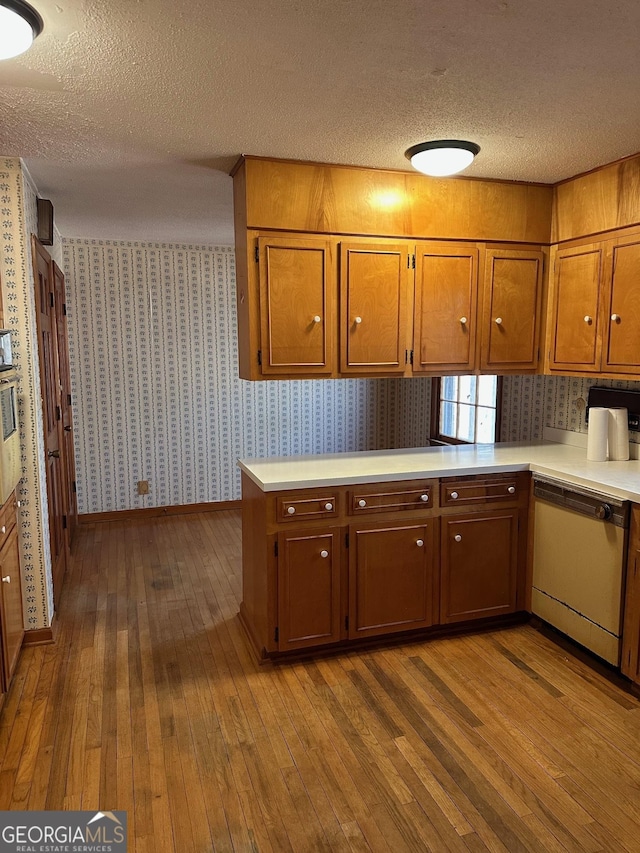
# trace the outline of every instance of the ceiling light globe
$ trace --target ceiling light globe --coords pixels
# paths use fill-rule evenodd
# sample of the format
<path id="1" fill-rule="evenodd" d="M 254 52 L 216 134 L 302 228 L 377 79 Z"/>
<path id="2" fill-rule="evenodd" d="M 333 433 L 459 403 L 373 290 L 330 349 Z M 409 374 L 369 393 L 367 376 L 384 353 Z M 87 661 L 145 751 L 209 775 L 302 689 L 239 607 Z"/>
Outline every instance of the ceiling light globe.
<path id="1" fill-rule="evenodd" d="M 480 149 L 476 143 L 456 140 L 440 140 L 419 144 L 411 147 L 405 153 L 415 169 L 426 175 L 437 177 L 443 177 L 458 173 L 469 166 Z"/>
<path id="2" fill-rule="evenodd" d="M 42 23 L 38 14 L 29 5 L 16 2 L 10 2 L 6 5 L 2 4 L 0 0 L 0 60 L 12 58 L 19 55 L 29 49 L 34 39 L 42 29 Z"/>

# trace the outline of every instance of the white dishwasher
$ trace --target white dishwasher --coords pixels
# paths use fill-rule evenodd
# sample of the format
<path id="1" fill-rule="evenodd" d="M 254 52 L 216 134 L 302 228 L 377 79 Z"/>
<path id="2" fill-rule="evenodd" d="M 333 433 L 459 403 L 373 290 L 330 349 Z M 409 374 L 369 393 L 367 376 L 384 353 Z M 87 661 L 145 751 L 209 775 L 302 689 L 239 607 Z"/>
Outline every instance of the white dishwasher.
<path id="1" fill-rule="evenodd" d="M 544 477 L 534 475 L 534 534 L 532 612 L 609 663 L 619 666 L 624 568 L 626 555 L 629 512 L 629 503 L 621 499 Z"/>

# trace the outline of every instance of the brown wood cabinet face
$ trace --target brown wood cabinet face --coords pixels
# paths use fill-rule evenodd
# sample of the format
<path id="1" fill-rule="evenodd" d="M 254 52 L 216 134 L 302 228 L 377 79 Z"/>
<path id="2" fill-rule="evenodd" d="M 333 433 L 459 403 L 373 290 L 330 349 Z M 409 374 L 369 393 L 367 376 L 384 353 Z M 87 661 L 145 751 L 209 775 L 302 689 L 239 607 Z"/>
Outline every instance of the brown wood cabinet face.
<path id="1" fill-rule="evenodd" d="M 278 533 L 278 649 L 282 651 L 337 642 L 340 638 L 341 609 L 341 532 L 339 528 L 326 528 L 321 531 L 313 530 Z"/>
<path id="2" fill-rule="evenodd" d="M 2 592 L 2 636 L 4 660 L 5 690 L 8 690 L 21 650 L 24 632 L 20 565 L 17 528 L 14 524 L 12 531 L 0 551 L 0 569 L 2 580 L 1 586 Z"/>
<path id="3" fill-rule="evenodd" d="M 558 251 L 555 264 L 555 284 L 550 368 L 587 372 L 597 372 L 600 368 L 599 310 L 603 255 L 602 245 L 591 244 L 576 248 Z"/>
<path id="4" fill-rule="evenodd" d="M 263 374 L 328 374 L 332 372 L 335 301 L 335 273 L 331 242 L 319 240 L 269 237 L 258 237 L 261 314 L 261 357 Z"/>
<path id="5" fill-rule="evenodd" d="M 476 506 L 498 502 L 517 501 L 522 492 L 524 486 L 516 474 L 512 476 L 488 478 L 480 477 L 473 479 L 466 477 L 463 481 L 456 478 L 446 478 L 441 481 L 440 488 L 440 502 L 442 507 L 466 505 L 471 506 Z"/>
<path id="6" fill-rule="evenodd" d="M 424 510 L 433 506 L 433 498 L 434 482 L 425 481 L 408 486 L 401 483 L 372 486 L 357 486 L 348 491 L 348 515 L 363 515 L 382 512 L 395 512 L 411 510 Z"/>
<path id="7" fill-rule="evenodd" d="M 482 329 L 481 370 L 517 369 L 523 371 L 534 371 L 538 364 L 541 290 L 544 256 L 541 251 L 488 250 L 486 254 Z"/>
<path id="8" fill-rule="evenodd" d="M 407 298 L 409 286 L 409 246 L 405 244 L 365 243 L 341 243 L 340 255 L 341 331 L 341 351 L 340 368 L 343 373 L 383 372 L 387 374 L 404 373 L 406 364 L 407 332 Z"/>
<path id="9" fill-rule="evenodd" d="M 640 685 L 640 505 L 633 505 L 632 508 L 626 578 L 626 587 L 622 638 L 621 669 L 622 673 L 636 683 Z"/>
<path id="10" fill-rule="evenodd" d="M 285 496 L 277 499 L 277 522 L 286 522 L 307 521 L 311 519 L 324 518 L 328 519 L 338 517 L 338 503 L 336 491 L 327 491 L 312 497 L 299 498 L 294 496 Z"/>
<path id="11" fill-rule="evenodd" d="M 433 534 L 434 520 L 418 524 L 389 524 L 349 525 L 349 638 L 391 633 L 433 625 L 432 585 L 433 580 L 434 538 Z"/>
<path id="12" fill-rule="evenodd" d="M 476 247 L 450 245 L 446 246 L 418 244 L 416 250 L 414 339 L 413 373 L 433 372 L 439 369 L 450 370 L 471 370 L 475 365 L 476 313 L 478 276 L 478 251 Z"/>
<path id="13" fill-rule="evenodd" d="M 441 519 L 441 585 L 440 622 L 448 623 L 516 612 L 518 543 L 518 510 L 446 516 Z"/>
<path id="14" fill-rule="evenodd" d="M 613 247 L 609 290 L 608 311 L 605 320 L 606 343 L 603 370 L 628 374 L 640 374 L 640 239 L 636 237 L 633 242 L 625 242 Z"/>

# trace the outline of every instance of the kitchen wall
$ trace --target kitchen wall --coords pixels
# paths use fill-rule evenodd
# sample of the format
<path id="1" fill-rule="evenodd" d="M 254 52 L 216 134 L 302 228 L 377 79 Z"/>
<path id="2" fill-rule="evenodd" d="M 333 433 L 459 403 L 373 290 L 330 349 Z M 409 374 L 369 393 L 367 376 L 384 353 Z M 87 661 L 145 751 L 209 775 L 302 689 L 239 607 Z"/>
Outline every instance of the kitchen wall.
<path id="1" fill-rule="evenodd" d="M 589 387 L 593 385 L 631 390 L 640 390 L 640 382 L 625 380 L 608 380 L 592 378 L 546 376 L 518 376 L 504 378 L 503 386 L 502 424 L 501 439 L 507 441 L 542 439 L 544 427 L 551 427 L 586 434 L 585 410 Z M 632 442 L 640 443 L 640 433 L 632 432 L 629 437 Z"/>
<path id="2" fill-rule="evenodd" d="M 2 215 L 2 228 L 0 232 L 0 275 L 2 282 L 5 323 L 13 332 L 13 354 L 20 375 L 19 408 L 23 476 L 17 490 L 17 496 L 21 504 L 18 515 L 22 574 L 25 626 L 28 630 L 49 627 L 53 614 L 53 597 L 48 529 L 48 521 L 40 381 L 36 345 L 37 340 L 31 244 L 31 234 L 36 231 L 37 220 L 35 187 L 19 158 L 0 158 L 0 208 Z M 61 259 L 58 241 L 52 248 L 54 255 Z"/>
<path id="3" fill-rule="evenodd" d="M 79 513 L 239 499 L 240 479 L 235 460 L 241 457 L 337 452 L 424 444 L 428 437 L 430 380 L 317 380 L 250 382 L 238 379 L 234 251 L 231 247 L 76 239 L 63 240 L 73 390 Z M 137 480 L 149 480 L 150 496 L 137 496 Z"/>

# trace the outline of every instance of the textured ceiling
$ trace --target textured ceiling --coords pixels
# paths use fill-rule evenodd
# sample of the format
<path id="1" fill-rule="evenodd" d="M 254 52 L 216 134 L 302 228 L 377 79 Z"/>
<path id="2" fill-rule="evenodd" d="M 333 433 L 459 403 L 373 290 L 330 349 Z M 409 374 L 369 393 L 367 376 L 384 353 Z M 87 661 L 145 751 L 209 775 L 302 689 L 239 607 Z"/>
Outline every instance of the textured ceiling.
<path id="1" fill-rule="evenodd" d="M 442 136 L 474 139 L 483 149 L 467 175 L 552 182 L 640 150 L 640 50 L 640 2 L 603 2 L 599 0 L 339 0 L 192 0 L 191 4 L 162 0 L 31 0 L 45 20 L 45 30 L 27 54 L 0 63 L 0 155 L 23 156 L 40 192 L 54 202 L 57 223 L 62 235 L 232 243 L 231 184 L 228 172 L 240 153 L 401 169 L 409 168 L 403 150 L 417 142 Z"/>

